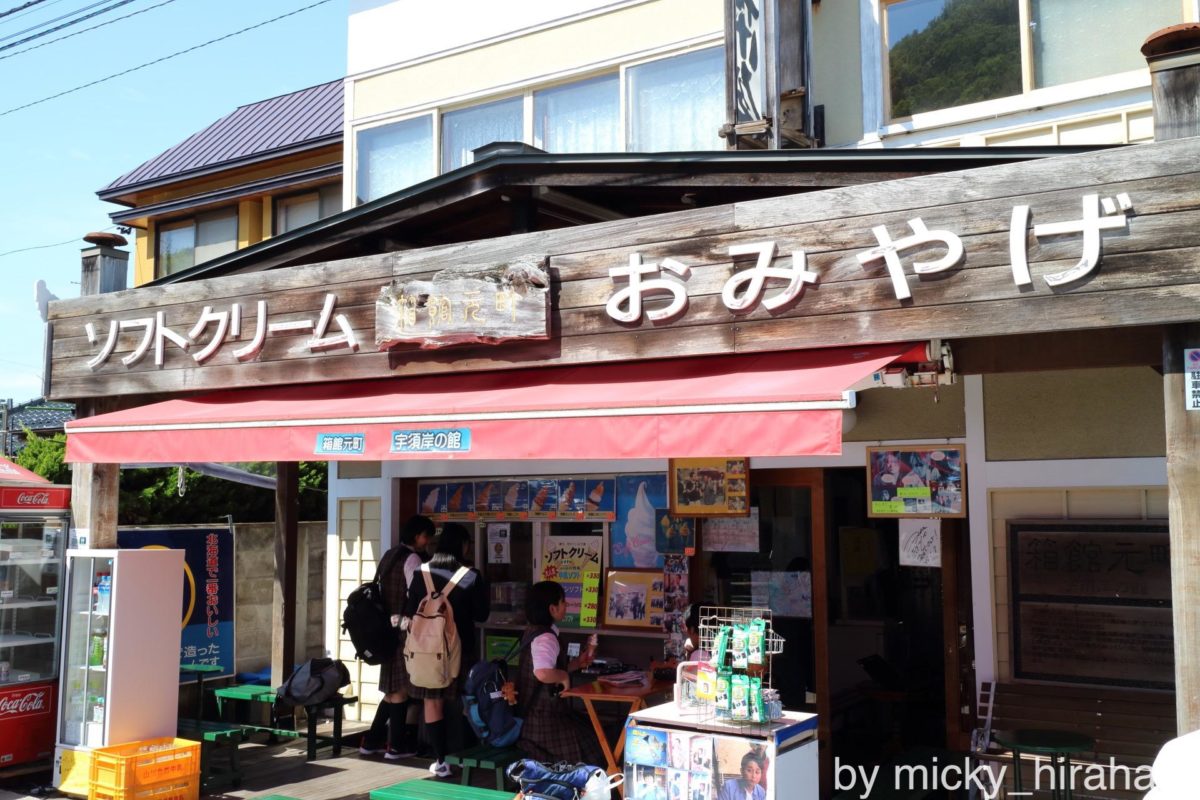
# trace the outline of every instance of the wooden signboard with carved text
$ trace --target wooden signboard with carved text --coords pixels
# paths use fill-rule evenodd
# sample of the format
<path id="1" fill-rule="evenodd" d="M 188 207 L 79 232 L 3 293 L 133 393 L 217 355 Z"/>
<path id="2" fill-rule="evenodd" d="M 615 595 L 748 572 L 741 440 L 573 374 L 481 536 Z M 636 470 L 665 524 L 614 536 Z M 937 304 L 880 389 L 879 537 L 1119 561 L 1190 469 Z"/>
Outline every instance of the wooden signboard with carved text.
<path id="1" fill-rule="evenodd" d="M 833 346 L 877 342 L 1076 330 L 1195 321 L 1200 299 L 1200 138 L 1171 141 L 606 223 L 133 290 L 51 304 L 52 350 L 49 397 L 63 399 L 438 373 Z M 550 339 L 424 350 L 414 343 L 380 351 L 373 347 L 379 291 L 394 281 L 424 280 L 447 268 L 483 267 L 518 259 L 529 253 L 547 253 L 551 282 Z"/>
<path id="2" fill-rule="evenodd" d="M 1174 688 L 1174 661 L 1169 540 L 1167 522 L 1150 520 L 1039 520 L 1008 522 L 1014 678 L 1159 689 Z"/>

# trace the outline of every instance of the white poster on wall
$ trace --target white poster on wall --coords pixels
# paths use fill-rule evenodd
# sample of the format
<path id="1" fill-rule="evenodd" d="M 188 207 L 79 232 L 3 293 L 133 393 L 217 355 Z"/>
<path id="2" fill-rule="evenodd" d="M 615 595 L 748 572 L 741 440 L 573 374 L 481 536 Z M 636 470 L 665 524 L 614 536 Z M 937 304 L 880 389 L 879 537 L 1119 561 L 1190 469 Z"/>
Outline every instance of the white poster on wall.
<path id="1" fill-rule="evenodd" d="M 787 572 L 751 571 L 752 591 L 752 604 L 757 608 L 769 608 L 775 616 L 812 618 L 812 588 L 811 573 L 806 571 Z"/>
<path id="2" fill-rule="evenodd" d="M 899 519 L 899 557 L 901 566 L 928 567 L 941 567 L 940 519 Z"/>
<path id="3" fill-rule="evenodd" d="M 753 506 L 748 517 L 705 518 L 702 523 L 702 542 L 704 549 L 710 552 L 756 552 L 760 549 L 759 530 L 759 509 Z"/>
<path id="4" fill-rule="evenodd" d="M 510 549 L 510 525 L 506 523 L 488 523 L 487 528 L 488 556 L 486 561 L 491 564 L 507 564 L 511 562 Z"/>

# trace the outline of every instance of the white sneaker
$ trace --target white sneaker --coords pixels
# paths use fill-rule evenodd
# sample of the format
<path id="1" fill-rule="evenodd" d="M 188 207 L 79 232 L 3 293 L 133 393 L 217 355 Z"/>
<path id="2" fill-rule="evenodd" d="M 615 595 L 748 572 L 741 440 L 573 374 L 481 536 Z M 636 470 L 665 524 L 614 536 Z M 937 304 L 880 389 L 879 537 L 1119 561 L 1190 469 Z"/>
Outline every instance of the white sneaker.
<path id="1" fill-rule="evenodd" d="M 393 750 L 389 748 L 384 755 L 385 760 L 397 760 L 409 758 L 416 756 L 416 750 L 408 748 L 403 748 L 400 750 Z"/>
<path id="2" fill-rule="evenodd" d="M 433 777 L 444 778 L 450 777 L 451 773 L 451 769 L 449 765 L 442 761 L 435 761 L 429 765 L 429 771 Z"/>

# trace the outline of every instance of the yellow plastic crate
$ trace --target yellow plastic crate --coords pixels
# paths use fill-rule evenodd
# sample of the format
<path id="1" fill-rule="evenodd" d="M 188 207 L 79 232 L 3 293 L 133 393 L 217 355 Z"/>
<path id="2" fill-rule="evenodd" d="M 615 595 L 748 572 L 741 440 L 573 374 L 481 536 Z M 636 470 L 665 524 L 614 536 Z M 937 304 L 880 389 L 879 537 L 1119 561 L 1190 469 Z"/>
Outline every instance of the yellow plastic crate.
<path id="1" fill-rule="evenodd" d="M 153 798 L 157 800 L 174 800 L 176 794 L 139 794 L 137 790 L 160 790 L 187 783 L 191 779 L 198 779 L 200 771 L 200 743 L 169 737 L 93 749 L 90 770 L 89 800 L 108 798 Z M 190 795 L 177 795 L 181 798 L 196 796 L 194 792 Z"/>
<path id="2" fill-rule="evenodd" d="M 131 789 L 110 789 L 93 786 L 88 800 L 199 800 L 200 792 L 199 774 L 185 778 L 169 780 Z"/>

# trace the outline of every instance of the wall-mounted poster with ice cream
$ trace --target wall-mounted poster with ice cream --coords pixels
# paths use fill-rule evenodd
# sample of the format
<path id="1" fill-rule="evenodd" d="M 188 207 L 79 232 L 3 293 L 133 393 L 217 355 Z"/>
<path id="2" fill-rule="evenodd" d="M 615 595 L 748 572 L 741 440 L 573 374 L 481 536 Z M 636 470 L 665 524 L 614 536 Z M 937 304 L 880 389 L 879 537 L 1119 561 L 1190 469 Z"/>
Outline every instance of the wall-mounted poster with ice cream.
<path id="1" fill-rule="evenodd" d="M 530 479 L 528 483 L 529 506 L 528 510 L 531 516 L 553 517 L 556 515 L 558 499 L 558 481 L 554 479 Z"/>
<path id="2" fill-rule="evenodd" d="M 474 495 L 475 511 L 481 516 L 497 516 L 503 512 L 503 493 L 502 482 L 498 480 L 490 480 L 488 481 L 477 481 L 474 485 Z"/>
<path id="3" fill-rule="evenodd" d="M 464 519 L 473 519 L 476 515 L 474 508 L 474 484 L 469 482 L 447 483 L 446 488 L 446 512 L 449 518 Z"/>
<path id="4" fill-rule="evenodd" d="M 584 480 L 575 478 L 564 478 L 558 480 L 558 489 L 557 518 L 562 519 L 585 519 L 587 497 Z"/>
<path id="5" fill-rule="evenodd" d="M 616 476 L 616 518 L 610 528 L 611 533 L 610 550 L 611 566 L 617 568 L 663 568 L 663 555 L 656 550 L 656 509 L 667 507 L 667 483 L 665 474 L 635 474 Z"/>
<path id="6" fill-rule="evenodd" d="M 589 479 L 583 484 L 585 492 L 584 509 L 584 518 L 598 520 L 614 521 L 616 517 L 616 500 L 617 496 L 615 479 L 610 478 L 606 479 Z"/>
<path id="7" fill-rule="evenodd" d="M 445 484 L 421 484 L 418 489 L 418 506 L 422 515 L 438 515 L 446 513 L 447 493 Z"/>
<path id="8" fill-rule="evenodd" d="M 527 481 L 506 481 L 501 484 L 503 489 L 503 511 L 507 514 L 516 514 L 522 518 L 527 518 L 530 504 L 529 485 Z"/>

